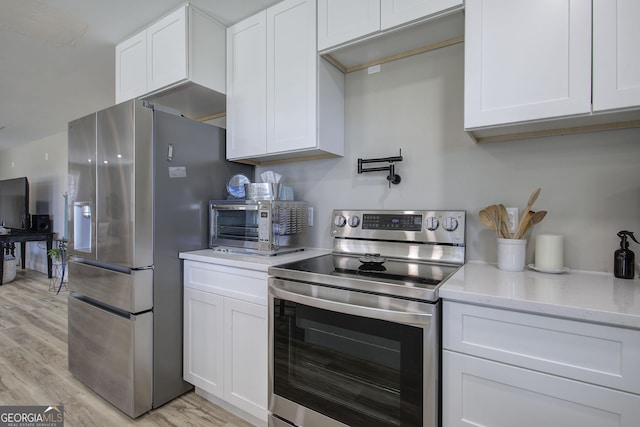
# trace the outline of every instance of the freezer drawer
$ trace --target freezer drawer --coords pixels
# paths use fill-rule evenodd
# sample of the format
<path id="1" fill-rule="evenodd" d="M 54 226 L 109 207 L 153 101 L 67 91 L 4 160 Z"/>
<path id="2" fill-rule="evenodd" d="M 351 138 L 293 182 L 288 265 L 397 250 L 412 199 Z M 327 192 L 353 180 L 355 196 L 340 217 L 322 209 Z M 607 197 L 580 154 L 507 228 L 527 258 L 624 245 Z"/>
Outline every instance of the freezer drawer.
<path id="1" fill-rule="evenodd" d="M 101 396 L 126 414 L 134 418 L 150 410 L 152 406 L 152 326 L 153 316 L 151 312 L 125 317 L 100 308 L 70 295 L 68 301 L 68 329 L 69 369 L 71 373 Z"/>
<path id="2" fill-rule="evenodd" d="M 133 270 L 128 274 L 79 262 L 69 261 L 68 265 L 69 271 L 69 290 L 130 313 L 137 313 L 149 310 L 153 307 L 153 270 L 149 269 L 141 270 Z"/>

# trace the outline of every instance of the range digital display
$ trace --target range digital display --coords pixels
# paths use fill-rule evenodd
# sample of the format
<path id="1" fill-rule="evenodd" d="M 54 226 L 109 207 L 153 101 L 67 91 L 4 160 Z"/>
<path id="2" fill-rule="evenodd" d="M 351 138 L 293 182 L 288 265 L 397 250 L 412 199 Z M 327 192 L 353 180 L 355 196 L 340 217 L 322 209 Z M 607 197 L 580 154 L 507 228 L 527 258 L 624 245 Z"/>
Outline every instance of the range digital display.
<path id="1" fill-rule="evenodd" d="M 363 214 L 362 223 L 362 229 L 379 230 L 415 231 L 421 231 L 422 227 L 422 215 L 418 214 Z"/>

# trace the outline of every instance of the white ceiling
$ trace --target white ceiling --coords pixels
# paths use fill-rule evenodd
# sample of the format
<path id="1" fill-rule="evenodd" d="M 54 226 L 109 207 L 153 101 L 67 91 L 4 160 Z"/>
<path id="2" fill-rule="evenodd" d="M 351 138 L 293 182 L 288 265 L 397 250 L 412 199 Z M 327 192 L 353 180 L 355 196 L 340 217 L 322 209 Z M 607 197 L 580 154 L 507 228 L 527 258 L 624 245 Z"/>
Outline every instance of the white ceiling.
<path id="1" fill-rule="evenodd" d="M 114 104 L 115 62 L 115 44 L 183 4 L 184 0 L 0 0 L 0 150 L 37 140 L 65 131 L 69 121 Z M 193 4 L 228 26 L 276 3 L 281 0 L 191 0 Z"/>

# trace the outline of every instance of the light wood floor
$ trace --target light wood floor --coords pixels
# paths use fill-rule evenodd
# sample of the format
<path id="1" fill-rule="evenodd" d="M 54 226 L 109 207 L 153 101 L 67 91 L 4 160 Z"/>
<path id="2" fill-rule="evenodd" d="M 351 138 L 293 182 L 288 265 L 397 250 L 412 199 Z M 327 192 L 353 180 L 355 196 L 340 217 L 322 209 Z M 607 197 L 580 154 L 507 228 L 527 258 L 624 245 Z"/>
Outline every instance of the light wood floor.
<path id="1" fill-rule="evenodd" d="M 49 279 L 42 273 L 18 268 L 15 280 L 0 286 L 0 405 L 64 405 L 65 427 L 86 426 L 98 427 L 103 426 L 203 426 L 246 427 L 250 424 L 191 392 L 137 419 L 133 420 L 103 400 L 69 373 L 67 366 L 67 291 L 62 290 L 59 295 L 49 291 Z"/>

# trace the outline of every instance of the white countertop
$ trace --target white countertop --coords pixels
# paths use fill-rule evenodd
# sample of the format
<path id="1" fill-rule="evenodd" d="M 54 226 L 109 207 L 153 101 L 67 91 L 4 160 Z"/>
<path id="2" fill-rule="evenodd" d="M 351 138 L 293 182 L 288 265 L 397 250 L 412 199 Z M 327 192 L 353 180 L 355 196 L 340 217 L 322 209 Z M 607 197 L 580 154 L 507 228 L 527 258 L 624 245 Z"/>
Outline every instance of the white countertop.
<path id="1" fill-rule="evenodd" d="M 306 249 L 301 251 L 271 256 L 267 256 L 252 254 L 230 253 L 221 252 L 210 249 L 204 249 L 195 251 L 183 252 L 179 254 L 180 259 L 190 260 L 241 268 L 267 272 L 269 267 L 323 255 L 331 253 L 331 250 L 319 249 Z"/>
<path id="2" fill-rule="evenodd" d="M 499 270 L 495 264 L 468 262 L 442 285 L 439 291 L 439 296 L 444 299 L 543 314 L 635 328 L 640 329 L 640 279 L 627 280 L 615 278 L 612 274 L 592 272 L 576 271 L 560 274 L 550 274 L 526 270 L 522 272 L 506 272 Z"/>

